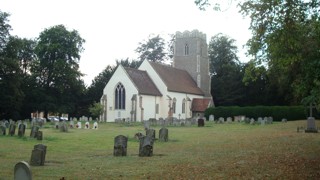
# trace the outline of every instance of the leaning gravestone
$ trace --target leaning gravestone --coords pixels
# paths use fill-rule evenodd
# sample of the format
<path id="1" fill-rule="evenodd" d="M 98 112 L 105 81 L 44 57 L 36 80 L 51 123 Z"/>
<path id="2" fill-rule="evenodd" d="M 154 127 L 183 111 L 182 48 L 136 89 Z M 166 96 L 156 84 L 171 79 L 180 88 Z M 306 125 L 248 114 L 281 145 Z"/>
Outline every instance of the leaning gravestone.
<path id="1" fill-rule="evenodd" d="M 6 127 L 4 126 L 0 126 L 0 131 L 1 135 L 6 135 Z"/>
<path id="2" fill-rule="evenodd" d="M 168 140 L 168 129 L 166 128 L 161 128 L 159 131 L 159 140 L 163 142 L 167 142 Z"/>
<path id="3" fill-rule="evenodd" d="M 155 139 L 155 130 L 153 129 L 147 129 L 146 132 L 146 136 L 148 136 L 154 139 Z"/>
<path id="4" fill-rule="evenodd" d="M 307 133 L 318 133 L 318 129 L 316 127 L 315 118 L 313 117 L 308 117 L 307 122 L 307 129 L 304 131 Z"/>
<path id="5" fill-rule="evenodd" d="M 24 161 L 21 161 L 15 165 L 14 170 L 14 180 L 32 180 L 32 175 L 30 167 L 28 163 Z"/>
<path id="6" fill-rule="evenodd" d="M 16 126 L 13 122 L 11 125 L 10 123 L 9 130 L 9 135 L 11 136 L 15 135 L 15 132 Z"/>
<path id="7" fill-rule="evenodd" d="M 140 140 L 139 151 L 139 155 L 140 157 L 151 156 L 153 155 L 153 145 L 154 139 L 152 137 L 148 136 L 143 136 L 145 137 L 141 137 Z"/>
<path id="8" fill-rule="evenodd" d="M 36 138 L 37 136 L 37 132 L 39 131 L 39 127 L 38 126 L 34 126 L 31 128 L 30 137 L 32 138 Z"/>
<path id="9" fill-rule="evenodd" d="M 35 144 L 33 151 L 32 149 L 32 153 L 30 163 L 33 166 L 43 166 L 45 162 L 45 159 L 47 146 L 46 146 L 42 144 L 37 144 L 36 146 Z"/>
<path id="10" fill-rule="evenodd" d="M 204 127 L 204 119 L 200 118 L 199 120 L 198 118 L 198 127 Z"/>
<path id="11" fill-rule="evenodd" d="M 127 144 L 128 138 L 122 135 L 119 135 L 114 138 L 114 153 L 113 151 L 114 156 L 126 156 L 127 154 Z"/>
<path id="12" fill-rule="evenodd" d="M 25 124 L 21 124 L 23 123 L 19 124 L 18 129 L 18 135 L 19 137 L 23 137 L 25 135 L 25 131 L 26 127 Z"/>

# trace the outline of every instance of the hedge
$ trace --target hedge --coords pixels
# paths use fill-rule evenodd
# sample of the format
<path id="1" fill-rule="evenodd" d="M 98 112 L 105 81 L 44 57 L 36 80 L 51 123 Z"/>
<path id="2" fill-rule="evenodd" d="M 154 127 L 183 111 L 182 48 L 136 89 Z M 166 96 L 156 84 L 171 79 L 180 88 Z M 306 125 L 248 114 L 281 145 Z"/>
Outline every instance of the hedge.
<path id="1" fill-rule="evenodd" d="M 302 106 L 249 106 L 245 107 L 231 106 L 225 107 L 227 106 L 220 106 L 218 107 L 213 107 L 206 109 L 205 114 L 206 119 L 210 119 L 209 118 L 210 115 L 214 115 L 215 119 L 222 117 L 226 118 L 228 117 L 232 117 L 236 116 L 243 115 L 250 118 L 267 117 L 272 116 L 274 121 L 281 121 L 284 117 L 288 120 L 298 120 L 305 119 L 307 118 L 308 110 L 306 107 Z"/>

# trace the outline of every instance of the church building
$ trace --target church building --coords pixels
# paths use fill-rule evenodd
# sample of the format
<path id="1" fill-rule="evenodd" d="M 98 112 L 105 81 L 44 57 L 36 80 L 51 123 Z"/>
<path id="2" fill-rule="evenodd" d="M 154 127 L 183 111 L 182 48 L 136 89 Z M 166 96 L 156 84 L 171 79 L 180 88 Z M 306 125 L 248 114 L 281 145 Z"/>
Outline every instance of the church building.
<path id="1" fill-rule="evenodd" d="M 138 69 L 128 68 L 119 65 L 103 91 L 101 99 L 101 103 L 104 107 L 103 112 L 100 118 L 102 121 L 113 122 L 117 119 L 127 119 L 133 122 L 147 120 L 151 118 L 157 119 L 162 118 L 170 118 L 185 119 L 199 116 L 203 116 L 204 110 L 213 105 L 211 93 L 211 82 L 209 72 L 209 63 L 206 39 L 206 35 L 194 29 L 192 32 L 186 31 L 182 33 L 177 31 L 174 49 L 173 65 L 171 66 L 144 60 Z"/>

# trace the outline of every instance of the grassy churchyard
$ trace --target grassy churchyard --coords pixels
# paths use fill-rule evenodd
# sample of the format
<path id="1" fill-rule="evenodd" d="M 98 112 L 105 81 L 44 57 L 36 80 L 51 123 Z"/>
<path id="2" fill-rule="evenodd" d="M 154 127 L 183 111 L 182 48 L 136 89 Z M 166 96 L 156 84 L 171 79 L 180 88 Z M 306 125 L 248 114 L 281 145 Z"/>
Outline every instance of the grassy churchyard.
<path id="1" fill-rule="evenodd" d="M 134 138 L 134 134 L 140 132 L 144 133 L 143 124 L 139 123 L 130 126 L 112 123 L 99 123 L 99 130 L 87 129 L 70 129 L 66 134 L 54 128 L 53 124 L 47 123 L 44 128 L 40 129 L 43 133 L 43 140 L 40 141 L 29 137 L 30 133 L 30 125 L 26 128 L 25 137 L 20 138 L 16 135 L 12 137 L 8 135 L 0 137 L 0 180 L 13 180 L 14 166 L 20 161 L 25 161 L 29 163 L 33 146 L 40 143 L 47 145 L 47 152 L 44 166 L 30 166 L 33 179 L 80 179 L 320 179 L 320 133 L 311 133 L 297 132 L 297 126 L 306 126 L 306 120 L 283 123 L 279 122 L 263 125 L 253 125 L 240 123 L 218 124 L 206 121 L 205 127 L 167 127 L 169 131 L 169 142 L 155 142 L 152 157 L 138 157 L 139 141 Z M 121 135 L 128 136 L 127 157 L 113 157 L 114 136 Z M 160 127 L 152 127 L 156 132 L 157 138 Z M 320 127 L 320 122 L 316 121 L 317 126 Z"/>

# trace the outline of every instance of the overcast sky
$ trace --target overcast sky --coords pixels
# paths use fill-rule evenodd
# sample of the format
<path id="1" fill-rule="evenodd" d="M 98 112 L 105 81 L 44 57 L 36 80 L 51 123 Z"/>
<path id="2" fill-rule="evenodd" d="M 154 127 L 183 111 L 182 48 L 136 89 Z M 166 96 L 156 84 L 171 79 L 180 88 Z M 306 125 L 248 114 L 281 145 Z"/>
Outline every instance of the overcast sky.
<path id="1" fill-rule="evenodd" d="M 250 32 L 248 29 L 250 21 L 237 12 L 238 10 L 232 7 L 224 12 L 216 12 L 210 9 L 206 11 L 200 11 L 194 3 L 194 0 L 122 0 L 120 1 L 112 0 L 27 0 L 0 0 L 0 10 L 11 14 L 9 18 L 9 23 L 12 27 L 11 35 L 16 35 L 21 38 L 37 38 L 42 31 L 55 25 L 62 24 L 69 30 L 77 30 L 82 38 L 86 40 L 84 45 L 85 51 L 81 54 L 80 65 L 80 71 L 85 74 L 83 79 L 88 86 L 95 77 L 104 70 L 107 65 L 115 65 L 115 60 L 125 58 L 134 59 L 138 56 L 134 52 L 140 42 L 147 40 L 150 34 L 159 34 L 164 37 L 169 34 L 173 34 L 177 31 L 181 31 L 197 29 L 207 35 L 207 42 L 209 42 L 210 38 L 218 33 L 222 33 L 236 40 L 236 44 L 238 47 L 240 60 L 244 62 L 248 61 L 244 54 L 247 51 L 242 47 L 251 36 Z"/>

